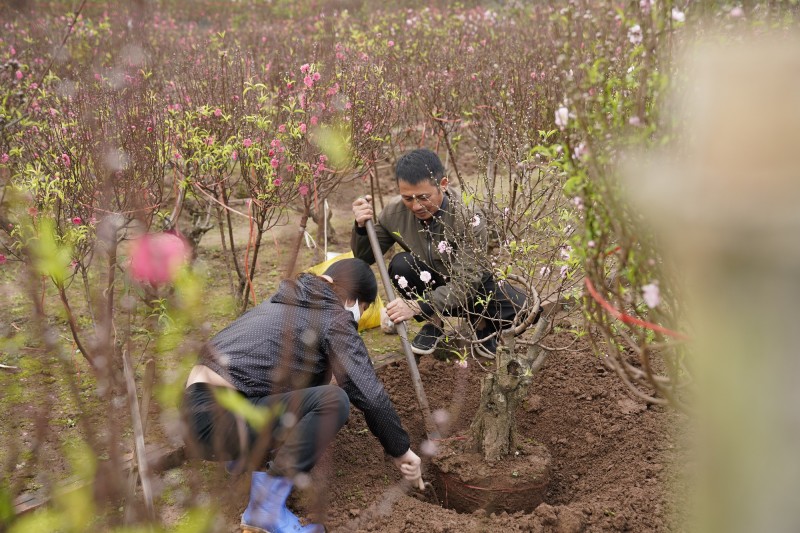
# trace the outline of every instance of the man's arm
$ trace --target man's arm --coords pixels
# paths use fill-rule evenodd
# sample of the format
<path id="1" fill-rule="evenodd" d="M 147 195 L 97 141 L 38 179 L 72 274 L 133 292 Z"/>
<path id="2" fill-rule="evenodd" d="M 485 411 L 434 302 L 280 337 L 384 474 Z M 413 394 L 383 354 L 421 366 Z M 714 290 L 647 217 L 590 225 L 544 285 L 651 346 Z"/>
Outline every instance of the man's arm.
<path id="1" fill-rule="evenodd" d="M 402 457 L 410 449 L 410 441 L 392 404 L 381 383 L 377 377 L 363 341 L 348 318 L 338 315 L 333 321 L 324 341 L 337 382 L 344 390 L 353 405 L 363 412 L 369 429 L 381 443 L 385 451 L 394 458 Z"/>
<path id="2" fill-rule="evenodd" d="M 351 234 L 351 248 L 355 257 L 363 260 L 369 264 L 375 263 L 375 259 L 368 236 L 366 228 L 366 221 L 373 218 L 373 213 L 371 201 L 371 196 L 368 195 L 353 202 L 353 210 L 355 221 Z M 374 225 L 382 253 L 384 253 L 389 250 L 395 241 L 390 232 L 384 228 L 380 220 Z"/>

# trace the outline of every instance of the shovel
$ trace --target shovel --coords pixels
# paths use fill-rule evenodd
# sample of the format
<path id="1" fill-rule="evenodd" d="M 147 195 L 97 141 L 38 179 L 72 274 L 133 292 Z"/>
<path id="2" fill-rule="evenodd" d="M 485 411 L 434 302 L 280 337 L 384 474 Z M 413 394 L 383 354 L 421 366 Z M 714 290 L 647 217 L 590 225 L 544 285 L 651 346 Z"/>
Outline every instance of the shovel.
<path id="1" fill-rule="evenodd" d="M 406 322 L 396 323 L 397 330 L 404 350 L 419 406 L 422 412 L 428 440 L 439 440 L 440 436 L 432 417 L 415 358 L 408 339 Z M 377 237 L 373 221 L 368 219 L 365 225 L 375 260 L 380 273 L 388 301 L 393 301 L 396 297 Z"/>

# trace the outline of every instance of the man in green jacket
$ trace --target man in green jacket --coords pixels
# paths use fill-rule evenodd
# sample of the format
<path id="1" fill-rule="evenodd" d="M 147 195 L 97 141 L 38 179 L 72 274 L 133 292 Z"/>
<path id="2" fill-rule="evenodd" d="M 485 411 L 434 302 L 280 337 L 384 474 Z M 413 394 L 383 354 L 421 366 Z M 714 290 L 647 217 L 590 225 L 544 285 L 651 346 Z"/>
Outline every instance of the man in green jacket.
<path id="1" fill-rule="evenodd" d="M 394 256 L 388 268 L 393 283 L 401 296 L 387 305 L 387 316 L 396 323 L 413 318 L 427 321 L 412 342 L 413 353 L 420 355 L 432 353 L 443 335 L 441 316 L 467 316 L 477 329 L 476 338 L 483 339 L 495 332 L 510 326 L 518 310 L 524 304 L 525 296 L 508 284 L 498 285 L 487 266 L 487 228 L 484 216 L 474 204 L 466 206 L 458 191 L 448 185 L 441 159 L 431 150 L 419 149 L 406 154 L 398 160 L 395 173 L 400 195 L 390 201 L 380 213 L 375 229 L 383 254 L 396 243 L 404 250 Z M 371 264 L 375 261 L 364 224 L 374 216 L 370 196 L 357 199 L 352 205 L 355 221 L 351 237 L 351 247 L 355 256 Z M 482 356 L 492 357 L 496 349 L 497 335 L 477 346 L 477 351 Z"/>

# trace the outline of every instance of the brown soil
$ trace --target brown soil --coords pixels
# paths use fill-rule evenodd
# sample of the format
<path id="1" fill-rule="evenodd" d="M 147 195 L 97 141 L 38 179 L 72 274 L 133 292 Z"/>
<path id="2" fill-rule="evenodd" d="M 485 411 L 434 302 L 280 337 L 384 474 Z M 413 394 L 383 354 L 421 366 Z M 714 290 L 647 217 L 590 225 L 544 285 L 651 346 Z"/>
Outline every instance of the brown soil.
<path id="1" fill-rule="evenodd" d="M 533 512 L 461 514 L 441 506 L 442 490 L 422 492 L 404 489 L 394 466 L 367 428 L 361 413 L 354 409 L 348 423 L 313 472 L 314 481 L 304 497 L 292 501 L 292 508 L 308 517 L 324 515 L 328 531 L 457 532 L 531 531 L 554 532 L 630 531 L 668 531 L 679 529 L 671 515 L 678 497 L 669 492 L 671 466 L 678 455 L 669 429 L 678 416 L 665 408 L 640 404 L 630 398 L 618 378 L 606 371 L 585 346 L 577 350 L 554 353 L 532 383 L 527 400 L 518 414 L 520 443 L 545 443 L 552 456 L 550 484 L 543 501 Z M 431 408 L 451 411 L 450 438 L 463 437 L 477 405 L 481 370 L 474 363 L 465 371 L 459 371 L 451 364 L 428 357 L 421 360 L 420 368 Z M 405 362 L 387 365 L 378 372 L 412 437 L 415 451 L 425 440 L 425 434 Z M 243 476 L 236 492 L 228 494 L 225 515 L 235 525 L 247 501 L 247 476 Z"/>

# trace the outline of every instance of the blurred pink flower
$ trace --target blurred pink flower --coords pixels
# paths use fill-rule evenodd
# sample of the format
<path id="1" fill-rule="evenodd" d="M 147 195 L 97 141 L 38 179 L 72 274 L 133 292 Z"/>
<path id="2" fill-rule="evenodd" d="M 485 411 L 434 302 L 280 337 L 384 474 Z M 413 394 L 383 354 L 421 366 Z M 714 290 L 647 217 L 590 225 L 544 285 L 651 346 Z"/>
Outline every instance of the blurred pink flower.
<path id="1" fill-rule="evenodd" d="M 276 158 L 272 158 L 270 162 L 271 166 L 275 169 L 277 169 L 280 165 L 280 163 L 278 159 Z"/>
<path id="2" fill-rule="evenodd" d="M 420 280 L 424 283 L 428 283 L 431 281 L 432 277 L 431 273 L 427 271 L 421 271 L 420 274 Z"/>
<path id="3" fill-rule="evenodd" d="M 438 243 L 437 248 L 440 254 L 443 254 L 452 252 L 452 247 L 447 240 L 443 240 Z"/>
<path id="4" fill-rule="evenodd" d="M 660 293 L 658 285 L 651 283 L 642 287 L 642 295 L 646 305 L 650 308 L 654 308 L 658 306 L 660 302 Z"/>
<path id="5" fill-rule="evenodd" d="M 641 43 L 643 39 L 643 35 L 641 27 L 637 24 L 628 29 L 628 39 L 632 44 L 637 45 Z"/>
<path id="6" fill-rule="evenodd" d="M 71 160 L 68 154 L 65 153 L 61 155 L 61 160 L 63 164 L 67 167 L 70 167 L 71 163 Z"/>
<path id="7" fill-rule="evenodd" d="M 281 124 L 280 126 L 279 124 L 278 131 L 281 133 L 285 133 L 286 131 L 286 126 L 285 124 Z"/>
<path id="8" fill-rule="evenodd" d="M 216 108 L 213 113 L 215 117 L 221 117 L 222 115 L 223 114 L 221 109 L 217 108 Z"/>
<path id="9" fill-rule="evenodd" d="M 589 151 L 585 143 L 582 142 L 575 148 L 574 153 L 575 158 L 582 160 L 589 152 Z"/>
<path id="10" fill-rule="evenodd" d="M 21 80 L 23 78 L 23 74 L 21 70 L 17 70 L 15 74 L 15 76 L 17 80 Z"/>
<path id="11" fill-rule="evenodd" d="M 135 281 L 157 286 L 173 281 L 179 269 L 189 262 L 191 258 L 191 252 L 188 244 L 177 233 L 167 233 L 147 234 L 134 241 L 131 248 L 130 265 L 130 276 Z"/>
<path id="12" fill-rule="evenodd" d="M 278 177 L 273 180 L 273 184 L 275 187 L 279 187 L 282 183 L 282 179 Z"/>
<path id="13" fill-rule="evenodd" d="M 305 134 L 307 130 L 307 127 L 305 123 L 301 123 L 299 126 L 299 129 L 301 133 Z"/>
<path id="14" fill-rule="evenodd" d="M 364 133 L 369 133 L 371 130 L 372 132 L 373 127 L 372 123 L 369 121 L 368 121 L 364 124 L 363 129 Z"/>
<path id="15" fill-rule="evenodd" d="M 308 75 L 304 77 L 303 81 L 306 86 L 310 88 L 312 87 L 314 82 L 311 76 Z"/>
<path id="16" fill-rule="evenodd" d="M 480 216 L 476 214 L 473 218 L 471 223 L 473 227 L 476 227 L 480 225 L 481 221 L 481 220 Z"/>
<path id="17" fill-rule="evenodd" d="M 303 64 L 300 68 L 301 72 L 305 74 L 307 74 L 310 70 L 310 65 L 308 64 Z"/>
<path id="18" fill-rule="evenodd" d="M 80 225 L 82 222 L 82 218 L 77 216 L 72 219 L 72 223 L 75 225 Z"/>
<path id="19" fill-rule="evenodd" d="M 10 158 L 8 154 L 6 153 L 2 153 L 4 154 L 0 155 L 0 163 L 6 163 L 8 162 Z"/>
<path id="20" fill-rule="evenodd" d="M 252 140 L 249 138 L 247 138 L 243 140 L 243 145 L 245 148 L 249 148 L 252 144 Z"/>
<path id="21" fill-rule="evenodd" d="M 393 47 L 395 44 L 393 40 L 389 40 L 387 43 L 388 48 L 389 47 Z"/>
<path id="22" fill-rule="evenodd" d="M 235 150 L 233 150 L 231 154 L 231 158 L 234 162 L 235 161 L 238 159 L 238 152 Z"/>
<path id="23" fill-rule="evenodd" d="M 304 184 L 298 188 L 299 193 L 301 196 L 305 196 L 308 195 L 309 189 L 310 188 L 306 185 Z"/>
<path id="24" fill-rule="evenodd" d="M 0 265 L 4 265 L 7 261 L 7 259 L 5 255 L 4 254 L 0 254 Z"/>
<path id="25" fill-rule="evenodd" d="M 398 279 L 397 277 L 397 282 L 398 286 L 402 289 L 404 289 L 408 287 L 408 282 L 406 278 L 402 276 L 401 275 Z"/>
<path id="26" fill-rule="evenodd" d="M 566 107 L 562 106 L 556 110 L 555 115 L 555 123 L 558 128 L 564 130 L 568 124 L 569 118 L 569 111 Z"/>
<path id="27" fill-rule="evenodd" d="M 737 6 L 730 10 L 729 15 L 732 17 L 737 18 L 741 17 L 744 13 L 743 9 L 741 7 Z"/>
<path id="28" fill-rule="evenodd" d="M 310 120 L 310 123 L 312 127 L 317 125 L 318 123 L 318 118 L 317 116 L 313 116 Z"/>
<path id="29" fill-rule="evenodd" d="M 314 72 L 312 78 L 315 82 L 320 80 L 321 76 L 322 75 L 318 72 Z"/>
<path id="30" fill-rule="evenodd" d="M 459 360 L 455 362 L 455 365 L 460 368 L 465 369 L 468 367 L 468 363 L 466 359 L 459 359 Z"/>

